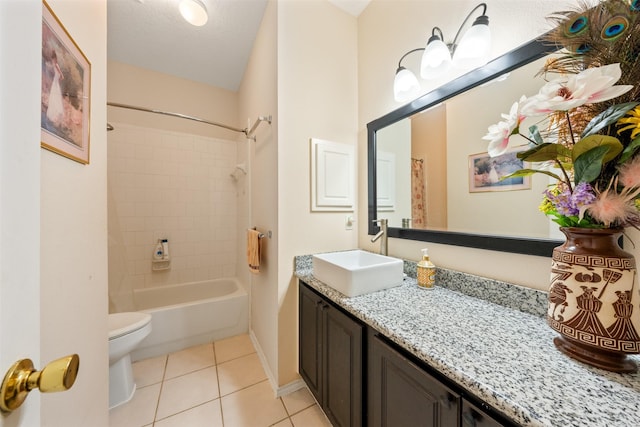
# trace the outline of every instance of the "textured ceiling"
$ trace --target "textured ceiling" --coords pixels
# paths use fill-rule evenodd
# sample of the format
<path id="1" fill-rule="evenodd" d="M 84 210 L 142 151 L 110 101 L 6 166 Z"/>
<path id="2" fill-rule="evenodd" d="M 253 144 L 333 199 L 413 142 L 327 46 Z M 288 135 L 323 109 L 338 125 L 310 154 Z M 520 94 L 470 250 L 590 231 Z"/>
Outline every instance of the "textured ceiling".
<path id="1" fill-rule="evenodd" d="M 195 27 L 184 21 L 178 10 L 179 0 L 107 0 L 108 22 L 108 59 L 235 91 L 239 88 L 266 5 L 268 0 L 202 0 L 209 12 L 209 20 L 203 27 Z M 328 1 L 357 17 L 371 0 L 330 0 Z"/>
<path id="2" fill-rule="evenodd" d="M 178 10 L 179 0 L 107 0 L 108 46 L 108 59 L 212 85 L 234 91 L 238 90 L 268 0 L 203 0 L 209 12 L 209 20 L 203 27 L 196 27 L 189 24 L 183 19 Z"/>

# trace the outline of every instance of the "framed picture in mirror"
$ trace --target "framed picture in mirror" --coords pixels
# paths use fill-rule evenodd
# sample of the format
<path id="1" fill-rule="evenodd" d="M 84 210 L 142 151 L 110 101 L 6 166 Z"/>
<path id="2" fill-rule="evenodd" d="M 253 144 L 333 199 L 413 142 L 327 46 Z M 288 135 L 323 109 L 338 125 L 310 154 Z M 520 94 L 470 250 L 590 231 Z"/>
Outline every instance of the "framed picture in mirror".
<path id="1" fill-rule="evenodd" d="M 512 147 L 500 156 L 492 157 L 486 152 L 475 154 L 469 156 L 469 189 L 470 193 L 481 192 L 527 190 L 531 189 L 531 176 L 519 177 L 507 177 L 511 174 L 521 169 L 527 168 L 527 164 L 517 157 L 517 153 L 527 150 L 527 146 Z"/>

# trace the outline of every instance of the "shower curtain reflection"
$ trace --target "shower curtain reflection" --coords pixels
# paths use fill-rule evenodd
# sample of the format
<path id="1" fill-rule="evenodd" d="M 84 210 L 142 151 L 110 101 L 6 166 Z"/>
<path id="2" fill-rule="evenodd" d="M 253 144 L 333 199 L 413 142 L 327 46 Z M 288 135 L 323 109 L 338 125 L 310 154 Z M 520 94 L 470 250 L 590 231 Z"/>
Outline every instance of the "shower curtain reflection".
<path id="1" fill-rule="evenodd" d="M 426 215 L 426 208 L 424 168 L 424 164 L 423 159 L 418 159 L 412 158 L 411 161 L 411 213 L 412 222 L 411 227 L 422 229 L 426 227 L 427 220 Z"/>

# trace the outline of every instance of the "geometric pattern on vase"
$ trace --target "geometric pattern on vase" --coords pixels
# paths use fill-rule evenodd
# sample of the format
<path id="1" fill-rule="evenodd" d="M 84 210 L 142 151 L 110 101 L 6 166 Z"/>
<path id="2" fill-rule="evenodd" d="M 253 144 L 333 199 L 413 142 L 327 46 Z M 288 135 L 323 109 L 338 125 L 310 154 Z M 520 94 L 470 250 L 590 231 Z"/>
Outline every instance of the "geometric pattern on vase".
<path id="1" fill-rule="evenodd" d="M 552 262 L 547 319 L 549 326 L 567 338 L 601 349 L 629 354 L 640 354 L 640 305 L 632 303 L 635 295 L 636 301 L 640 300 L 640 293 L 636 287 L 636 272 L 635 259 L 629 254 L 622 252 L 625 256 L 608 256 L 604 254 L 590 254 L 581 249 L 578 254 L 567 250 L 564 245 L 554 249 Z"/>

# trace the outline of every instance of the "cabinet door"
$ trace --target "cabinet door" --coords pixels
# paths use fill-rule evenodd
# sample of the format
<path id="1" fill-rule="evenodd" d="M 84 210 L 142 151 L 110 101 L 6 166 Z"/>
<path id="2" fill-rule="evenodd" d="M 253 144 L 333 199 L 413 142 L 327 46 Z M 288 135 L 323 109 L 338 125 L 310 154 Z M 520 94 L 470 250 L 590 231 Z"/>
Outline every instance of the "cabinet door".
<path id="1" fill-rule="evenodd" d="M 322 403 L 322 376 L 323 372 L 322 367 L 321 341 L 322 333 L 322 298 L 310 290 L 301 282 L 299 289 L 299 372 L 310 390 L 318 402 Z"/>
<path id="2" fill-rule="evenodd" d="M 335 427 L 356 427 L 362 425 L 362 393 L 363 369 L 362 352 L 363 340 L 362 336 L 364 327 L 336 308 L 326 304 L 323 308 L 323 325 L 324 329 L 323 356 L 324 362 L 323 407 L 328 417 Z"/>
<path id="3" fill-rule="evenodd" d="M 477 407 L 465 399 L 463 399 L 462 408 L 462 427 L 501 427 L 504 425 L 499 422 Z"/>
<path id="4" fill-rule="evenodd" d="M 455 427 L 459 426 L 458 414 L 460 402 L 459 395 L 453 392 L 418 366 L 385 343 L 377 334 L 371 333 L 369 338 L 368 393 L 367 405 L 368 409 L 368 422 L 370 426 L 401 427 L 435 426 L 450 427 Z"/>

